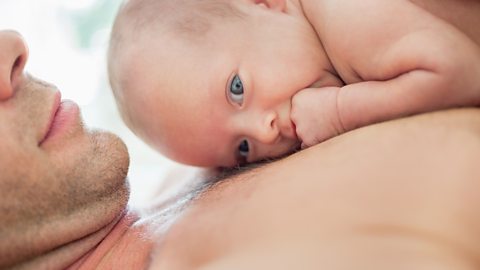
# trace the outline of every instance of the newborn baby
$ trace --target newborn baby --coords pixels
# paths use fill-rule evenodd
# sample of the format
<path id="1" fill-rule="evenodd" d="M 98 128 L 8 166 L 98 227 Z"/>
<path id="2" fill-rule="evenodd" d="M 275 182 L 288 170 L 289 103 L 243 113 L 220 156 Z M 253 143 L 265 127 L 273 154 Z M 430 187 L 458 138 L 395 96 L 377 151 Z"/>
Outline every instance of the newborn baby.
<path id="1" fill-rule="evenodd" d="M 340 1 L 325 0 L 129 0 L 120 11 L 113 29 L 109 54 L 109 72 L 111 85 L 123 119 L 136 135 L 169 158 L 185 164 L 209 167 L 229 167 L 244 163 L 286 155 L 302 147 L 307 147 L 358 127 L 413 114 L 459 106 L 479 106 L 480 97 L 480 2 L 473 0 L 391 0 Z"/>

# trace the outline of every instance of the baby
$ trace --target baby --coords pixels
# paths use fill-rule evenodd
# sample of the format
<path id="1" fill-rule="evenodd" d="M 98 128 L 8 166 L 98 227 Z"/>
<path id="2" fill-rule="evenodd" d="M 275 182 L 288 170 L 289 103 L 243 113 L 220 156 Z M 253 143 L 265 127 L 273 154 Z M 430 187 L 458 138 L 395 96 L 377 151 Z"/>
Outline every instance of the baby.
<path id="1" fill-rule="evenodd" d="M 412 114 L 460 106 L 478 106 L 480 102 L 480 0 L 346 0 L 130 0 L 119 12 L 112 33 L 109 56 L 109 72 L 112 88 L 123 118 L 134 133 L 169 158 L 186 164 L 210 167 L 230 167 L 237 164 L 282 156 L 359 127 Z"/>

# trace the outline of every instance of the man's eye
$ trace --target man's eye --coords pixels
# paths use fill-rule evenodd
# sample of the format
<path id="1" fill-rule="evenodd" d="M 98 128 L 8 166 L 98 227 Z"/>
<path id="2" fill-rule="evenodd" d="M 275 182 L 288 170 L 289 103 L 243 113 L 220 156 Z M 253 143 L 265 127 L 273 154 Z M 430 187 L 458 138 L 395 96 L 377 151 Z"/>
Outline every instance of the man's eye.
<path id="1" fill-rule="evenodd" d="M 239 155 L 241 158 L 246 160 L 248 156 L 249 152 L 249 145 L 247 140 L 243 140 L 240 144 L 238 148 L 238 151 Z"/>
<path id="2" fill-rule="evenodd" d="M 229 87 L 229 96 L 231 100 L 239 105 L 242 105 L 243 103 L 244 95 L 244 91 L 243 84 L 239 76 L 237 75 L 235 75 L 231 82 L 230 86 Z"/>

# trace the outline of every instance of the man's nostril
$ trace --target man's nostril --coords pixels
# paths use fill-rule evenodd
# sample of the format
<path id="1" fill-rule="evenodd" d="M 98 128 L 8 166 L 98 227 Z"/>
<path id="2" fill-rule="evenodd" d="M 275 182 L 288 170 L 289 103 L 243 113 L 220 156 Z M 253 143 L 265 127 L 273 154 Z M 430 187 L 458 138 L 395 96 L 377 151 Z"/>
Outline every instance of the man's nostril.
<path id="1" fill-rule="evenodd" d="M 21 67 L 23 60 L 22 61 L 22 56 L 18 56 L 13 64 L 11 74 L 11 79 L 13 82 L 14 77 L 18 71 L 18 70 L 22 68 Z"/>
<path id="2" fill-rule="evenodd" d="M 13 69 L 19 68 L 22 64 L 23 60 L 23 56 L 18 56 L 15 61 L 13 65 Z"/>
<path id="3" fill-rule="evenodd" d="M 10 83 L 12 88 L 15 88 L 18 83 L 19 77 L 21 77 L 22 76 L 26 61 L 26 55 L 24 54 L 22 54 L 18 56 L 13 63 L 11 68 L 10 79 Z"/>

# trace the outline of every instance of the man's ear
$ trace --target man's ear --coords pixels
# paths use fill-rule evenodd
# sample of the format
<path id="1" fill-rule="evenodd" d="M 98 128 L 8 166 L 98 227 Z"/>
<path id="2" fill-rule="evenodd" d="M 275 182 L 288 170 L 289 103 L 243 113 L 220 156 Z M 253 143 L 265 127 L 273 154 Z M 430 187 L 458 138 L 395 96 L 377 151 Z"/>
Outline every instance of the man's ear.
<path id="1" fill-rule="evenodd" d="M 286 0 L 255 0 L 253 1 L 257 4 L 262 4 L 269 8 L 270 9 L 278 11 L 283 12 L 286 10 Z"/>

